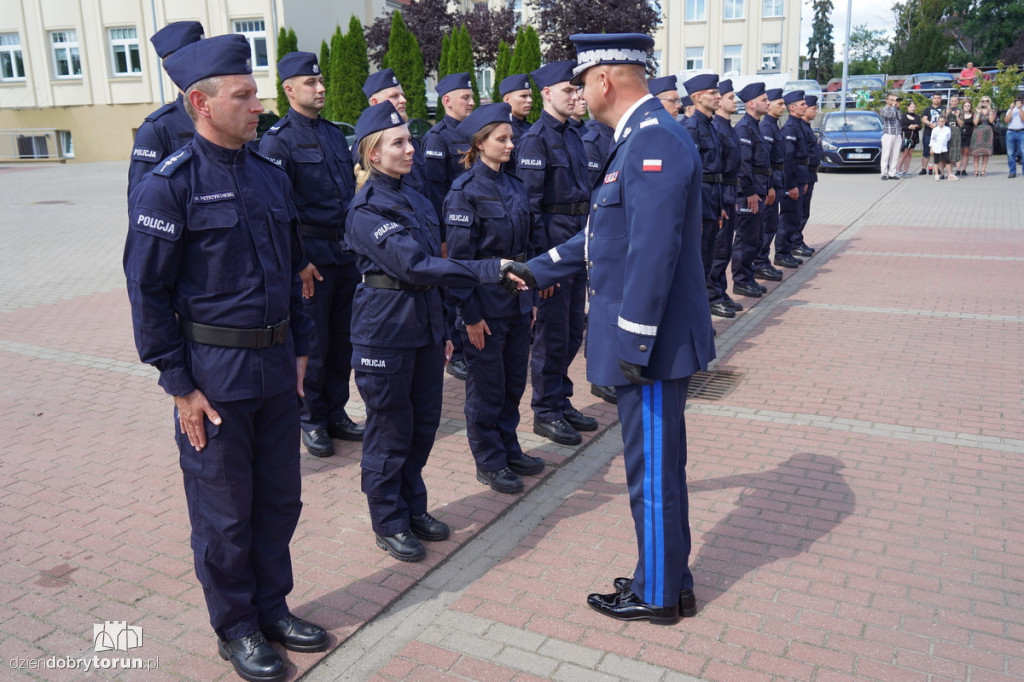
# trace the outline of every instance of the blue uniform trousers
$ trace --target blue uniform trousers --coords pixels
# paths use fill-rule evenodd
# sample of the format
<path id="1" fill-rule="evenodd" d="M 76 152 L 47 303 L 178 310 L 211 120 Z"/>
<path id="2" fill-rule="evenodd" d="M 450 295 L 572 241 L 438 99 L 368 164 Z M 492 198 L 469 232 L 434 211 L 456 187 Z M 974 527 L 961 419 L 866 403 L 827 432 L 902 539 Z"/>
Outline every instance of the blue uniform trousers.
<path id="1" fill-rule="evenodd" d="M 350 397 L 349 382 L 351 371 L 352 346 L 350 338 L 353 296 L 361 277 L 356 268 L 337 265 L 326 265 L 317 268 L 324 278 L 324 282 L 315 282 L 314 297 L 304 300 L 304 311 L 315 321 L 311 335 L 309 358 L 304 381 L 304 396 L 300 418 L 302 428 L 307 431 L 327 428 L 329 422 L 337 421 L 346 416 L 345 407 Z"/>
<path id="2" fill-rule="evenodd" d="M 757 215 L 747 211 L 744 198 L 739 205 L 743 207 L 744 211 L 737 211 L 735 219 L 735 233 L 732 248 L 732 277 L 734 285 L 741 285 L 752 286 L 756 284 L 753 274 L 755 269 L 754 262 L 760 250 L 763 236 L 764 224 L 767 211 L 764 200 L 759 201 Z"/>
<path id="3" fill-rule="evenodd" d="M 617 386 L 618 410 L 622 431 L 626 475 L 632 514 L 638 540 L 638 560 L 633 576 L 632 591 L 645 603 L 666 607 L 678 602 L 680 590 L 693 588 L 693 577 L 688 565 L 691 544 L 686 477 L 686 441 L 684 411 L 690 377 L 659 381 L 647 387 L 630 384 Z"/>
<path id="4" fill-rule="evenodd" d="M 801 245 L 805 244 L 803 236 L 803 231 L 807 223 L 809 218 L 811 202 L 813 195 L 814 187 L 814 183 L 809 183 L 807 191 L 803 196 L 800 230 L 797 236 L 791 240 L 793 245 Z"/>
<path id="5" fill-rule="evenodd" d="M 537 419 L 544 421 L 553 421 L 563 418 L 563 411 L 571 405 L 570 399 L 573 394 L 573 384 L 568 375 L 568 370 L 582 344 L 586 322 L 587 274 L 583 272 L 559 283 L 550 298 L 540 299 L 534 333 L 534 345 L 531 360 L 531 379 L 533 387 L 532 408 Z"/>
<path id="6" fill-rule="evenodd" d="M 509 458 L 521 459 L 523 454 L 516 432 L 520 419 L 519 404 L 525 390 L 529 357 L 530 331 L 530 313 L 514 318 L 486 319 L 491 335 L 485 337 L 485 347 L 480 351 L 470 343 L 466 332 L 462 332 L 468 371 L 466 386 L 465 413 L 467 421 L 468 440 L 478 469 L 482 471 L 495 471 L 506 467 Z"/>
<path id="7" fill-rule="evenodd" d="M 768 267 L 772 264 L 770 259 L 772 243 L 776 236 L 778 231 L 780 215 L 780 204 L 778 200 L 773 204 L 765 207 L 761 243 L 753 265 L 755 271 L 764 268 Z M 777 192 L 777 197 L 782 195 Z"/>
<path id="8" fill-rule="evenodd" d="M 705 281 L 709 278 L 714 258 L 714 251 L 719 229 L 719 224 L 717 220 L 702 220 L 701 229 L 701 256 Z"/>
<path id="9" fill-rule="evenodd" d="M 211 403 L 222 419 L 220 427 L 206 421 L 207 447 L 197 453 L 181 430 L 175 409 L 175 433 L 192 531 L 191 540 L 197 578 L 202 586 L 213 629 L 224 640 L 241 638 L 287 615 L 286 597 L 294 585 L 289 545 L 301 511 L 298 427 L 298 398 L 293 389 L 273 397 Z"/>
<path id="10" fill-rule="evenodd" d="M 409 530 L 411 516 L 419 516 L 427 511 L 427 490 L 421 475 L 432 447 L 441 416 L 443 387 L 444 343 L 440 342 L 417 348 L 383 348 L 354 345 L 352 359 L 357 388 L 366 406 L 367 417 L 362 448 L 362 491 L 367 495 L 372 528 L 378 534 L 388 536 Z"/>
<path id="11" fill-rule="evenodd" d="M 727 285 L 726 272 L 732 257 L 732 249 L 735 221 L 735 206 L 730 204 L 725 206 L 727 217 L 722 224 L 722 228 L 718 230 L 715 239 L 712 263 L 706 282 L 709 303 L 725 301 Z"/>
<path id="12" fill-rule="evenodd" d="M 797 199 L 791 199 L 785 194 L 781 200 L 778 231 L 775 236 L 775 252 L 776 256 L 782 255 L 791 256 L 792 249 L 798 242 L 793 240 L 800 238 L 801 225 L 803 208 L 803 193 L 802 188 L 798 188 L 799 195 Z"/>

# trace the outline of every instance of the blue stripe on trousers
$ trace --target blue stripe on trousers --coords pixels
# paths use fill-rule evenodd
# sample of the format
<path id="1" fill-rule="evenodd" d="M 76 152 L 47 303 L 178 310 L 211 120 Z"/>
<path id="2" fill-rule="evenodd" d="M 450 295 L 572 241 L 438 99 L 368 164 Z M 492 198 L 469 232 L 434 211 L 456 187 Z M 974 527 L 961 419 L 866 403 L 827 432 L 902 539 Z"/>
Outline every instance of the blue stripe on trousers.
<path id="1" fill-rule="evenodd" d="M 643 389 L 643 413 L 645 472 L 645 563 L 646 571 L 643 600 L 647 603 L 660 603 L 664 587 L 665 573 L 664 518 L 663 489 L 661 483 L 663 475 L 663 433 L 662 415 L 663 405 L 662 382 L 658 381 Z"/>

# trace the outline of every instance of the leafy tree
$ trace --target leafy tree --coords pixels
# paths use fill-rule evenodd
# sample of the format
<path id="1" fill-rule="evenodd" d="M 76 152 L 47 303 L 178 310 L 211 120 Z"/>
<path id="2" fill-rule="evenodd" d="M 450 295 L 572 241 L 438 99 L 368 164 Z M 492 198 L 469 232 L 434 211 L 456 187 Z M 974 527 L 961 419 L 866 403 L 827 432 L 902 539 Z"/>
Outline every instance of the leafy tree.
<path id="1" fill-rule="evenodd" d="M 337 91 L 338 120 L 354 123 L 367 105 L 367 100 L 361 88 L 369 74 L 369 62 L 361 22 L 353 15 L 350 20 L 349 30 L 342 42 L 342 56 L 340 61 L 344 66 L 338 79 L 333 81 L 333 89 Z"/>
<path id="2" fill-rule="evenodd" d="M 336 26 L 336 29 L 331 38 L 330 45 L 330 62 L 327 68 L 322 70 L 328 74 L 326 79 L 333 85 L 326 90 L 325 108 L 322 113 L 325 118 L 332 121 L 341 121 L 342 107 L 341 88 L 335 87 L 344 80 L 347 67 L 345 62 L 347 37 L 341 31 L 340 26 Z"/>
<path id="3" fill-rule="evenodd" d="M 279 32 L 277 43 L 277 59 L 278 61 L 290 52 L 291 52 L 289 36 L 286 28 L 282 26 Z M 277 82 L 277 111 L 282 117 L 289 111 L 290 107 L 287 96 L 284 90 L 283 85 L 278 77 Z"/>
<path id="4" fill-rule="evenodd" d="M 953 38 L 946 32 L 945 23 L 951 9 L 950 0 L 905 0 L 894 5 L 894 12 L 896 16 L 896 28 L 887 69 L 890 73 L 912 73 L 945 70 L 948 64 Z"/>
<path id="5" fill-rule="evenodd" d="M 497 10 L 490 9 L 487 3 L 481 2 L 471 6 L 472 8 L 461 16 L 460 20 L 467 29 L 471 37 L 474 60 L 477 65 L 495 67 L 498 57 L 501 42 L 512 42 L 515 37 L 515 14 L 510 3 Z"/>
<path id="6" fill-rule="evenodd" d="M 807 44 L 807 53 L 809 65 L 806 76 L 814 79 L 821 83 L 825 83 L 832 78 L 832 69 L 835 59 L 834 41 L 832 37 L 833 27 L 830 20 L 833 4 L 832 0 L 812 0 L 812 5 L 814 16 L 812 23 L 812 32 Z"/>
<path id="7" fill-rule="evenodd" d="M 494 82 L 491 96 L 492 102 L 500 102 L 501 98 L 499 86 L 503 79 L 512 74 L 510 70 L 511 58 L 511 52 L 507 43 L 503 39 L 499 44 L 499 48 L 495 68 Z"/>
<path id="8" fill-rule="evenodd" d="M 1024 30 L 1022 30 L 1013 45 L 1005 49 L 1000 56 L 1000 60 L 1006 63 L 1015 64 L 1024 64 Z"/>
<path id="9" fill-rule="evenodd" d="M 381 61 L 381 68 L 391 68 L 402 85 L 407 101 L 407 113 L 410 118 L 427 118 L 424 60 L 416 36 L 407 28 L 400 11 L 395 10 L 390 23 L 391 29 L 386 51 Z"/>
<path id="10" fill-rule="evenodd" d="M 450 32 L 458 24 L 457 16 L 448 12 L 446 0 L 417 0 L 404 6 L 402 10 L 396 10 L 403 17 L 403 26 L 416 37 L 420 50 L 423 66 L 427 73 L 437 72 L 440 60 L 442 37 Z M 394 14 L 378 16 L 366 30 L 366 39 L 369 49 L 370 60 L 383 67 L 383 58 L 390 45 L 391 27 Z M 407 87 L 403 81 L 403 89 Z"/>
<path id="11" fill-rule="evenodd" d="M 888 59 L 889 42 L 886 36 L 886 31 L 869 29 L 865 23 L 853 28 L 850 33 L 849 44 L 850 65 L 849 70 L 850 75 L 874 74 L 882 71 L 884 61 Z M 832 73 L 841 73 L 841 62 L 838 70 L 834 68 Z"/>
<path id="12" fill-rule="evenodd" d="M 528 25 L 520 29 L 518 33 L 509 68 L 509 74 L 528 74 L 541 66 L 541 56 L 539 36 L 537 32 L 533 27 Z M 534 122 L 539 118 L 542 107 L 542 99 L 539 89 L 534 83 L 532 87 L 533 95 L 533 107 L 528 118 L 529 122 Z"/>
<path id="13" fill-rule="evenodd" d="M 634 32 L 652 35 L 661 23 L 661 4 L 659 0 L 526 0 L 534 9 L 534 20 L 539 28 L 539 34 L 547 48 L 544 53 L 545 60 L 549 62 L 576 58 L 575 49 L 568 36 L 575 33 L 607 33 Z"/>
<path id="14" fill-rule="evenodd" d="M 974 63 L 989 64 L 996 62 L 1004 51 L 1013 46 L 1022 33 L 1024 25 L 1024 3 L 1019 0 L 952 0 L 950 16 L 960 37 L 972 55 Z"/>

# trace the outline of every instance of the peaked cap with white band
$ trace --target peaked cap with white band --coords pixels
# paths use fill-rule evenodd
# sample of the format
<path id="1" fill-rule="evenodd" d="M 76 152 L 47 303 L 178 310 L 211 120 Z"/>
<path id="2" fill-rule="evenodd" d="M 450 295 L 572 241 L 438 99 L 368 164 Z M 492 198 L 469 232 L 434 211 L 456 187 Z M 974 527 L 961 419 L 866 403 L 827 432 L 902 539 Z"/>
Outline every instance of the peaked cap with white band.
<path id="1" fill-rule="evenodd" d="M 655 40 L 646 34 L 634 33 L 621 33 L 617 34 L 575 34 L 570 37 L 576 48 L 578 65 L 573 70 L 572 85 L 581 85 L 583 73 L 589 68 L 602 64 L 631 64 L 645 66 L 649 52 L 653 47 Z"/>

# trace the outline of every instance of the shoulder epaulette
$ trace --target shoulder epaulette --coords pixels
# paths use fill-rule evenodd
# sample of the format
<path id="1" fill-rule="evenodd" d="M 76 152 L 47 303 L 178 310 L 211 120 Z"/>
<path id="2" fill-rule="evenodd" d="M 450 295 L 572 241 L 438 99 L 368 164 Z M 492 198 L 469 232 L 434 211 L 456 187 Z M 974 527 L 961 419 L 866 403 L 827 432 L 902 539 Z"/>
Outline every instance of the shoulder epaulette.
<path id="1" fill-rule="evenodd" d="M 165 105 L 148 115 L 144 120 L 152 122 L 178 108 L 176 101 Z"/>
<path id="2" fill-rule="evenodd" d="M 373 190 L 372 185 L 366 184 L 361 190 L 357 192 L 352 201 L 349 207 L 354 208 L 366 205 L 370 197 Z"/>
<path id="3" fill-rule="evenodd" d="M 287 116 L 278 120 L 272 127 L 267 130 L 265 134 L 275 135 L 291 121 Z"/>
<path id="4" fill-rule="evenodd" d="M 452 183 L 451 188 L 453 190 L 462 190 L 466 183 L 470 181 L 474 176 L 473 174 L 468 172 L 464 172 L 457 177 Z"/>
<path id="5" fill-rule="evenodd" d="M 176 151 L 159 163 L 159 165 L 151 173 L 162 176 L 169 177 L 187 163 L 193 154 L 191 145 L 186 145 Z"/>

